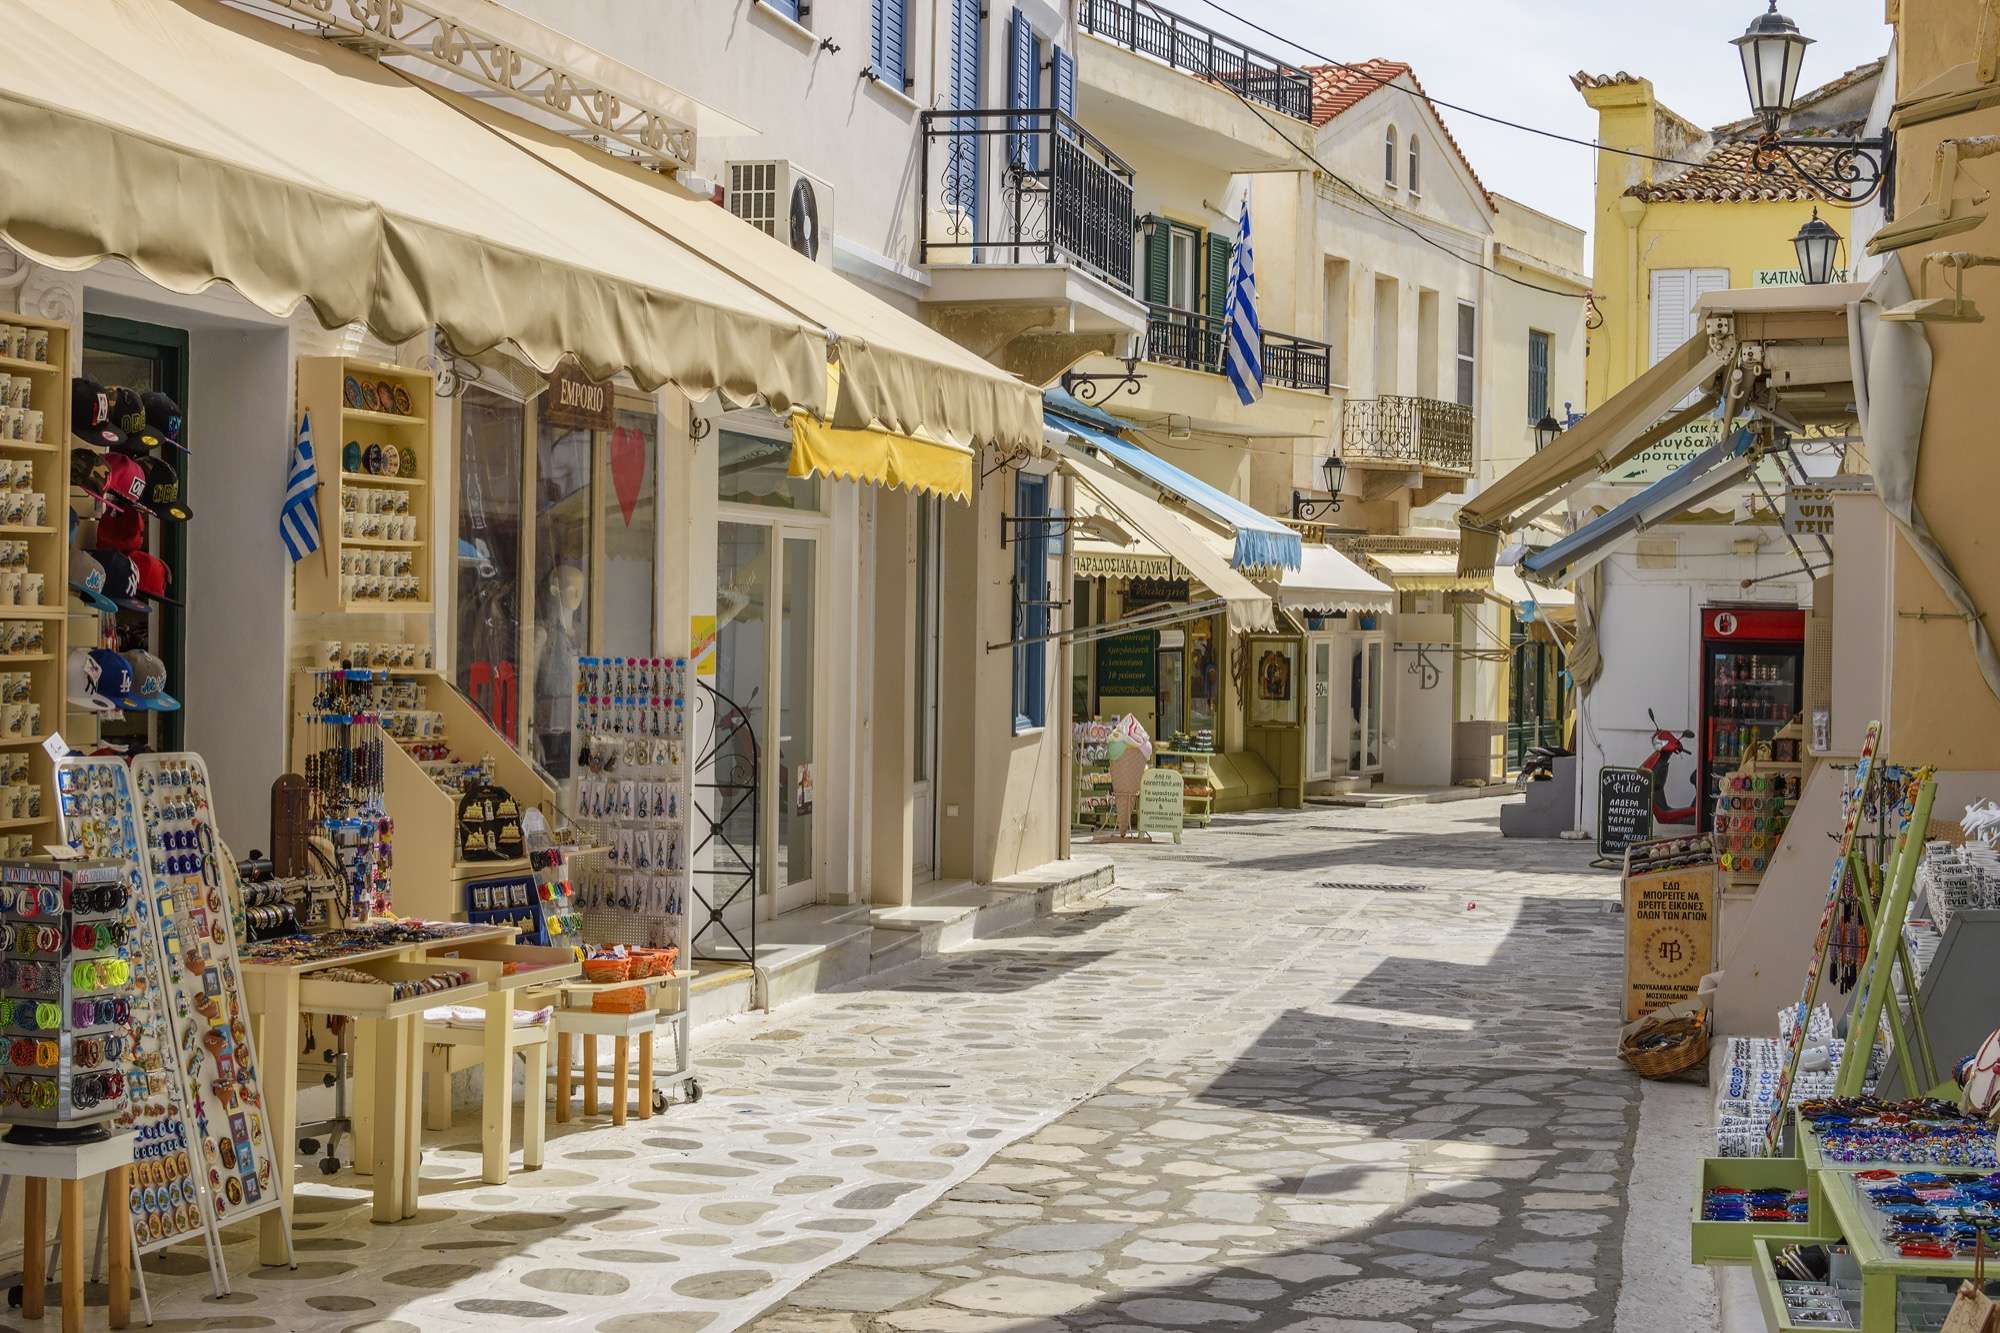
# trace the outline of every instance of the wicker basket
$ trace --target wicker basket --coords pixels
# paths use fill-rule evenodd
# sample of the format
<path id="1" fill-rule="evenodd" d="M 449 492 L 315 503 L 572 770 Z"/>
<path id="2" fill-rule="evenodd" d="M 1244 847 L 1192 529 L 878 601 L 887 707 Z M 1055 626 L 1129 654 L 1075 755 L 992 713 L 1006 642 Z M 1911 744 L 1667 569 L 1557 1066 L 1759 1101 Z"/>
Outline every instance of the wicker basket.
<path id="1" fill-rule="evenodd" d="M 582 970 L 587 981 L 594 984 L 601 984 L 629 980 L 632 969 L 632 960 L 627 957 L 600 957 L 583 959 Z"/>
<path id="2" fill-rule="evenodd" d="M 1711 1044 L 1710 1010 L 1704 1003 L 1694 1013 L 1676 1012 L 1689 1006 L 1677 1006 L 1646 1017 L 1624 1028 L 1619 1045 L 1619 1057 L 1642 1076 L 1651 1079 L 1672 1077 L 1704 1063 L 1709 1056 Z"/>

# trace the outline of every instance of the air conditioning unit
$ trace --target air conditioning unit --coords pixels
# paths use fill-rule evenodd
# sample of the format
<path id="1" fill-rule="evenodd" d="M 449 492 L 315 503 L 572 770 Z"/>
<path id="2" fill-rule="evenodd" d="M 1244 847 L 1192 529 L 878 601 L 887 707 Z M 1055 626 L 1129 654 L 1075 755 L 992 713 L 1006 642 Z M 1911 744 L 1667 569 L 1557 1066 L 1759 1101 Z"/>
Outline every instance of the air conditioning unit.
<path id="1" fill-rule="evenodd" d="M 834 197 L 831 185 L 788 160 L 732 161 L 728 164 L 725 203 L 733 214 L 819 263 L 831 268 L 834 230 Z"/>

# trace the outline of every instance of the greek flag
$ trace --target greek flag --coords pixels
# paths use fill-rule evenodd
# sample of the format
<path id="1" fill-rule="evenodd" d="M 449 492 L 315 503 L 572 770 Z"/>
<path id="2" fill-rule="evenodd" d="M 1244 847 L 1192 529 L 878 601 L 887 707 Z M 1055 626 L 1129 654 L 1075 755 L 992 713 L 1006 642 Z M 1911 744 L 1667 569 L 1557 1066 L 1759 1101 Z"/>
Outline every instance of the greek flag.
<path id="1" fill-rule="evenodd" d="M 1239 219 L 1236 239 L 1229 263 L 1225 312 L 1226 372 L 1243 404 L 1248 405 L 1260 398 L 1263 388 L 1263 370 L 1261 360 L 1261 332 L 1257 313 L 1249 203 L 1246 195 Z"/>
<path id="2" fill-rule="evenodd" d="M 319 549 L 321 541 L 317 508 L 318 487 L 309 413 L 303 416 L 292 459 L 291 469 L 279 517 L 279 530 L 287 550 L 295 563 Z"/>

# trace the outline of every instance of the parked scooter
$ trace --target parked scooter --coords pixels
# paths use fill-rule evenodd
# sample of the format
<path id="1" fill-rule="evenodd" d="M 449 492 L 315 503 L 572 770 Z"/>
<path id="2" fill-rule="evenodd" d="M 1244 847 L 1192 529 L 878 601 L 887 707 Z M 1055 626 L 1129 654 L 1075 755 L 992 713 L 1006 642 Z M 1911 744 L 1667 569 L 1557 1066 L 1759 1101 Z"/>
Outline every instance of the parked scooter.
<path id="1" fill-rule="evenodd" d="M 1650 707 L 1647 714 L 1655 729 L 1652 738 L 1653 752 L 1639 767 L 1651 775 L 1651 813 L 1655 825 L 1690 825 L 1696 822 L 1699 799 L 1699 789 L 1691 791 L 1688 805 L 1681 807 L 1670 807 L 1667 803 L 1666 791 L 1673 756 L 1690 753 L 1681 741 L 1694 738 L 1693 730 L 1685 730 L 1678 734 L 1661 727 Z"/>
<path id="2" fill-rule="evenodd" d="M 1519 775 L 1520 782 L 1553 780 L 1553 762 L 1556 758 L 1571 756 L 1574 751 L 1560 746 L 1536 746 L 1527 751 Z"/>

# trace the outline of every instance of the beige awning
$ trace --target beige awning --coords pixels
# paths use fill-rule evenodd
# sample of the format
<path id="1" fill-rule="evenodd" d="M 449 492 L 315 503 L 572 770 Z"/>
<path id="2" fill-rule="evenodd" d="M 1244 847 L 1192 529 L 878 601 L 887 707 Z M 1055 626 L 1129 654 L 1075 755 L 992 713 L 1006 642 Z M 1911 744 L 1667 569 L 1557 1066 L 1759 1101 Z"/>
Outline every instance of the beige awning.
<path id="1" fill-rule="evenodd" d="M 1492 570 L 1502 538 L 1536 513 L 1561 488 L 1604 471 L 1704 415 L 1714 404 L 1714 379 L 1725 358 L 1702 331 L 1677 348 L 1540 452 L 1499 478 L 1460 508 L 1457 518 L 1463 532 L 1456 567 L 1471 576 Z M 1701 396 L 1683 408 L 1674 407 L 1697 389 Z"/>
<path id="2" fill-rule="evenodd" d="M 1329 545 L 1306 543 L 1302 549 L 1302 564 L 1298 570 L 1286 571 L 1276 586 L 1278 604 L 1288 610 L 1317 613 L 1387 611 L 1393 607 L 1394 590 Z"/>
<path id="3" fill-rule="evenodd" d="M 1568 588 L 1550 588 L 1530 583 L 1522 578 L 1516 566 L 1502 565 L 1492 570 L 1492 585 L 1487 591 L 1488 596 L 1520 614 L 1522 608 L 1534 608 L 1524 618 L 1548 621 L 1573 621 L 1575 614 L 1575 593 Z"/>
<path id="4" fill-rule="evenodd" d="M 1398 591 L 1437 591 L 1484 590 L 1491 584 L 1491 573 L 1460 574 L 1458 557 L 1450 553 L 1414 552 L 1371 552 L 1363 552 L 1367 562 L 1378 569 L 1389 584 Z"/>
<path id="5" fill-rule="evenodd" d="M 584 146 L 569 137 L 496 112 L 482 103 L 440 91 L 444 97 L 617 209 L 679 241 L 727 271 L 740 274 L 761 291 L 834 337 L 842 373 L 832 424 L 847 429 L 869 429 L 966 446 L 1037 444 L 1043 435 L 1042 392 L 995 365 L 711 203 L 667 184 L 659 175 Z"/>
<path id="6" fill-rule="evenodd" d="M 1238 629 L 1269 630 L 1275 623 L 1272 599 L 1229 565 L 1234 539 L 1200 528 L 1196 522 L 1171 511 L 1115 469 L 1070 446 L 1052 442 L 1048 446 L 1062 471 L 1072 478 L 1082 493 L 1072 501 L 1072 508 L 1104 513 L 1141 541 L 1145 549 L 1134 554 L 1160 553 L 1169 556 L 1195 582 L 1226 603 L 1231 626 Z"/>

